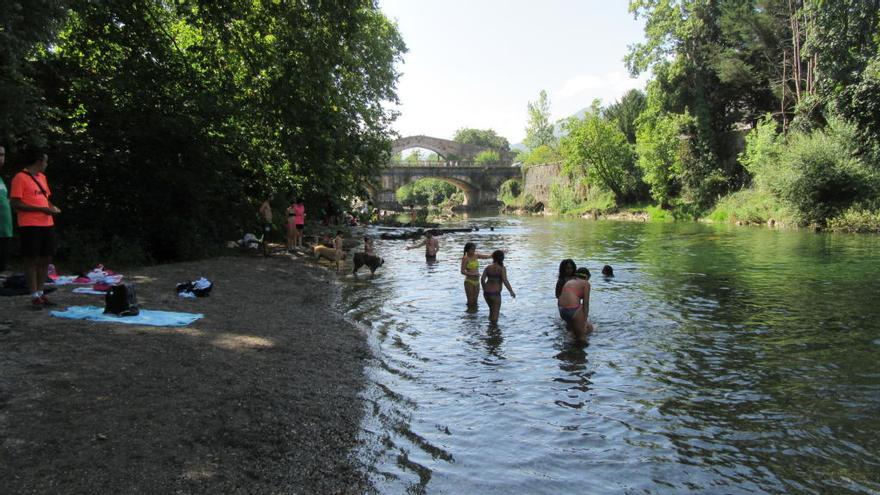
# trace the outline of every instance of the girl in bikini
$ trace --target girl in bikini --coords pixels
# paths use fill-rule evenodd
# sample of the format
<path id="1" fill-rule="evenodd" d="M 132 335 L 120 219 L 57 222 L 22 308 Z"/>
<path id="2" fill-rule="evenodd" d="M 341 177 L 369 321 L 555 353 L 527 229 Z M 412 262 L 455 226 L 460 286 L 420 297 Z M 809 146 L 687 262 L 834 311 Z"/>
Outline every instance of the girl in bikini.
<path id="1" fill-rule="evenodd" d="M 467 300 L 468 311 L 473 312 L 477 310 L 477 302 L 480 290 L 480 284 L 479 259 L 490 259 L 491 255 L 479 253 L 476 252 L 476 245 L 472 242 L 467 242 L 464 247 L 464 254 L 461 260 L 461 266 L 460 270 L 461 274 L 465 276 L 464 287 Z"/>
<path id="2" fill-rule="evenodd" d="M 564 259 L 560 264 L 558 278 L 555 290 L 555 294 L 557 299 L 559 298 L 562 291 L 562 289 L 566 282 L 575 278 L 575 273 L 577 269 L 575 262 L 571 259 Z"/>
<path id="3" fill-rule="evenodd" d="M 504 258 L 504 252 L 500 250 L 496 250 L 492 254 L 493 263 L 485 268 L 482 275 L 481 282 L 484 297 L 490 309 L 490 313 L 489 318 L 491 323 L 497 323 L 499 316 L 501 304 L 501 293 L 502 285 L 507 289 L 511 297 L 515 298 L 516 296 L 507 279 L 506 269 L 503 264 Z"/>
<path id="4" fill-rule="evenodd" d="M 586 344 L 586 335 L 593 331 L 593 325 L 588 321 L 589 301 L 591 287 L 589 281 L 590 271 L 583 267 L 576 270 L 576 278 L 565 283 L 558 299 L 558 307 L 561 318 L 566 322 L 568 330 L 573 332 L 577 343 Z"/>

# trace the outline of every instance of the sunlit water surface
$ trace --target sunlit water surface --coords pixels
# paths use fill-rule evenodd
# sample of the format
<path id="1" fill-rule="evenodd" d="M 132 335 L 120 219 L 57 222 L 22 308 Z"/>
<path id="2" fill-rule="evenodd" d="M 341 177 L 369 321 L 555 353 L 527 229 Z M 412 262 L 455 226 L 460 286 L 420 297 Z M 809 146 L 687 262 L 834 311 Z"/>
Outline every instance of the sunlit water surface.
<path id="1" fill-rule="evenodd" d="M 386 261 L 373 278 L 366 272 L 343 279 L 344 305 L 349 316 L 367 327 L 375 355 L 368 368 L 367 415 L 362 427 L 360 456 L 381 493 L 880 493 L 880 264 L 877 259 L 880 237 L 826 234 L 719 226 L 496 217 L 469 220 L 483 227 L 478 233 L 443 235 L 438 263 L 426 265 L 422 249 L 406 251 L 404 241 L 376 241 L 376 250 Z M 459 260 L 464 242 L 475 241 L 482 252 L 507 248 L 508 275 L 518 297 L 505 295 L 499 325 L 491 326 L 482 296 L 478 314 L 466 314 Z M 554 292 L 559 260 L 570 257 L 593 272 L 590 317 L 597 327 L 585 349 L 574 347 L 558 316 Z M 603 264 L 613 264 L 617 277 L 605 281 L 599 273 Z"/>

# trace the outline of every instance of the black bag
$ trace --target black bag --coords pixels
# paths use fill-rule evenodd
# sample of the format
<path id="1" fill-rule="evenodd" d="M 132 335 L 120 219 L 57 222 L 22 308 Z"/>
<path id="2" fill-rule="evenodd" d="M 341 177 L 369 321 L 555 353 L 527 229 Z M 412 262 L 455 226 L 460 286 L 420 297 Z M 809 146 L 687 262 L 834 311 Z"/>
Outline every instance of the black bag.
<path id="1" fill-rule="evenodd" d="M 135 289 L 133 284 L 126 283 L 112 286 L 106 293 L 104 314 L 113 314 L 119 316 L 135 316 L 139 314 L 139 311 Z"/>

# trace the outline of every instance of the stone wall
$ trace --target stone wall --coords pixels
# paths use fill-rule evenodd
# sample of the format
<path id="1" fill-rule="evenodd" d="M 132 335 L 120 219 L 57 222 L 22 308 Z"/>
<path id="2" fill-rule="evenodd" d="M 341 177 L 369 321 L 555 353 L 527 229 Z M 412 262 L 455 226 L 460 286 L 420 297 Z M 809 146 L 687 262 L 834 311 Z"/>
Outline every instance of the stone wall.
<path id="1" fill-rule="evenodd" d="M 561 184 L 564 188 L 569 186 L 569 179 L 561 174 L 561 168 L 560 164 L 546 164 L 542 165 L 529 166 L 523 174 L 523 194 L 530 194 L 534 197 L 536 202 L 542 203 L 546 208 L 549 202 L 551 186 L 555 183 Z"/>

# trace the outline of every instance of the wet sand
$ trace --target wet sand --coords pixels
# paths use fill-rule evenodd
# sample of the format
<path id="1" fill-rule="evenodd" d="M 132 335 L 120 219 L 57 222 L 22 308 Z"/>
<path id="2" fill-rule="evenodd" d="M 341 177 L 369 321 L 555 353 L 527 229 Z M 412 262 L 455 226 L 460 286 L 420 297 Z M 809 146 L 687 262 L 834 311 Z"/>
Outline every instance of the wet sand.
<path id="1" fill-rule="evenodd" d="M 344 321 L 336 309 L 338 291 L 332 283 L 335 274 L 290 258 L 245 255 L 145 268 L 126 274 L 126 280 L 135 282 L 142 308 L 204 313 L 205 318 L 181 329 L 66 320 L 28 309 L 28 297 L 0 297 L 0 485 L 4 493 L 360 493 L 372 491 L 352 453 L 363 411 L 363 402 L 357 395 L 364 385 L 363 367 L 370 354 L 362 331 Z M 202 276 L 215 282 L 211 297 L 193 300 L 178 298 L 174 285 Z M 51 296 L 61 309 L 70 305 L 103 305 L 102 297 L 76 294 L 67 285 Z"/>

